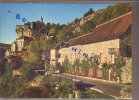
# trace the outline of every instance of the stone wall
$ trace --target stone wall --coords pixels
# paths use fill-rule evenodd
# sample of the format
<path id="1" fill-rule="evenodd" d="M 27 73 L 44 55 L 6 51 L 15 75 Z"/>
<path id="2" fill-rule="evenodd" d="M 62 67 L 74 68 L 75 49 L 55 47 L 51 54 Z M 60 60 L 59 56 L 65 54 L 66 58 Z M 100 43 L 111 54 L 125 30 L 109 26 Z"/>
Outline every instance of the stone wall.
<path id="1" fill-rule="evenodd" d="M 22 25 L 18 25 L 16 26 L 17 38 L 19 38 L 23 36 L 32 37 L 32 33 L 31 28 L 28 24 L 28 26 Z"/>
<path id="2" fill-rule="evenodd" d="M 99 55 L 99 57 L 101 53 L 101 63 L 107 62 L 109 63 L 113 62 L 112 56 L 113 55 L 109 54 L 109 48 L 114 48 L 119 49 L 119 39 L 114 39 L 116 40 L 112 40 L 101 42 L 90 44 L 84 45 L 80 45 L 72 46 L 67 48 L 63 48 L 59 50 L 59 52 L 61 55 L 61 56 L 58 60 L 61 64 L 64 60 L 66 56 L 68 57 L 69 61 L 73 64 L 76 59 L 80 59 L 80 60 L 84 59 L 83 55 L 82 57 L 83 53 L 87 53 L 88 55 L 88 57 L 96 55 Z M 77 48 L 76 52 L 72 51 L 73 46 L 75 48 Z M 51 52 L 53 52 L 52 49 Z M 80 54 L 77 53 L 81 52 L 80 53 Z"/>
<path id="3" fill-rule="evenodd" d="M 132 81 L 132 59 L 130 58 L 126 58 L 126 65 L 122 68 L 121 79 L 122 83 L 131 83 Z"/>

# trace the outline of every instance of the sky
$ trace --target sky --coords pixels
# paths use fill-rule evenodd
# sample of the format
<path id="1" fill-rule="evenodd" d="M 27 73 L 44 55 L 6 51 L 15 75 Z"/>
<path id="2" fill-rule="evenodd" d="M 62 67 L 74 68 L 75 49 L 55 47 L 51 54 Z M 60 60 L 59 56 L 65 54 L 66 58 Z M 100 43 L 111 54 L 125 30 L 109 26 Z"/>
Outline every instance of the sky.
<path id="1" fill-rule="evenodd" d="M 15 29 L 16 29 L 16 25 L 21 25 L 25 23 L 21 20 L 24 18 L 26 19 L 26 22 L 30 22 L 40 20 L 41 16 L 43 17 L 44 23 L 49 23 L 47 22 L 53 23 L 66 24 L 69 22 L 75 21 L 74 20 L 75 18 L 79 18 L 83 17 L 84 13 L 85 13 L 91 8 L 96 11 L 100 9 L 105 8 L 110 5 L 114 5 L 112 4 L 82 4 L 78 3 L 74 4 L 62 4 L 58 3 L 54 4 L 44 4 L 38 3 L 32 4 L 33 3 L 24 4 L 26 3 L 20 4 L 9 4 L 0 3 L 0 43 L 6 43 L 10 44 L 14 41 L 15 41 L 17 37 Z M 20 14 L 20 19 L 17 19 L 16 16 L 18 14 Z"/>

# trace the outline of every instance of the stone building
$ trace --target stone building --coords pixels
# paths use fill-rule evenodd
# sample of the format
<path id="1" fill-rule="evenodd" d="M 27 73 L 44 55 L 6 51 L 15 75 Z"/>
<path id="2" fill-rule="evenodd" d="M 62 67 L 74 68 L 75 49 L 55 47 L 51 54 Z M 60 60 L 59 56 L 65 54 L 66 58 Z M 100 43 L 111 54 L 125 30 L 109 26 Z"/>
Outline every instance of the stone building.
<path id="1" fill-rule="evenodd" d="M 30 24 L 30 22 L 26 23 L 23 25 L 17 25 L 16 28 L 17 38 L 11 45 L 11 52 L 13 53 L 18 52 L 22 52 L 22 51 L 26 50 L 27 47 L 30 41 L 34 39 L 34 38 L 32 34 L 33 34 L 34 30 L 38 30 L 42 28 L 45 24 L 43 21 L 43 20 L 42 16 L 40 21 L 31 22 Z"/>
<path id="2" fill-rule="evenodd" d="M 129 55 L 124 48 L 124 47 L 127 48 L 128 47 L 128 43 L 123 46 L 122 44 L 121 44 L 124 39 L 131 34 L 132 13 L 131 12 L 126 14 L 111 20 L 107 22 L 97 26 L 92 32 L 75 38 L 70 40 L 65 44 L 67 45 L 61 44 L 60 46 L 58 45 L 54 48 L 51 51 L 51 57 L 50 64 L 55 66 L 59 63 L 63 64 L 62 63 L 64 60 L 66 56 L 72 64 L 73 64 L 76 59 L 80 59 L 81 60 L 86 58 L 92 58 L 95 56 L 93 55 L 98 55 L 100 58 L 99 63 L 100 61 L 100 67 L 99 65 L 100 70 L 102 67 L 102 63 L 112 63 L 116 62 L 114 60 L 116 54 L 119 54 L 124 57 L 128 57 L 126 56 Z M 101 77 L 101 71 L 100 71 L 98 76 Z M 130 43 L 131 45 L 131 41 L 129 41 Z M 67 47 L 68 44 L 68 49 Z M 125 53 L 124 55 L 122 54 Z"/>

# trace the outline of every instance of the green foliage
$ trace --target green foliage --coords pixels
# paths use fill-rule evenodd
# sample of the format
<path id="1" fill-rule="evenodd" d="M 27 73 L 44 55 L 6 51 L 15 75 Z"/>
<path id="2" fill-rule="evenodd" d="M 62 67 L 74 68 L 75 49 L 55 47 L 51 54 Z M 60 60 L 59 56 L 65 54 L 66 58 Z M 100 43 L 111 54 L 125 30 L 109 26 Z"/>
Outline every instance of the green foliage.
<path id="1" fill-rule="evenodd" d="M 72 70 L 72 65 L 67 57 L 66 56 L 62 64 L 62 68 L 61 71 L 63 72 L 67 72 Z"/>
<path id="2" fill-rule="evenodd" d="M 31 63 L 24 62 L 24 63 L 20 69 L 20 71 L 22 75 L 23 78 L 28 81 L 34 79 L 36 75 L 36 74 L 35 70 L 37 66 L 35 64 Z"/>
<path id="3" fill-rule="evenodd" d="M 95 13 L 95 11 L 91 8 L 84 14 L 84 18 L 85 17 L 91 14 Z"/>
<path id="4" fill-rule="evenodd" d="M 127 65 L 123 66 L 121 76 L 122 83 L 130 83 L 131 86 L 132 80 L 132 58 L 128 58 L 127 60 L 126 58 L 126 64 Z"/>
<path id="5" fill-rule="evenodd" d="M 9 58 L 9 62 L 6 62 L 6 69 L 5 67 L 6 71 L 10 71 L 15 69 L 19 69 L 22 65 L 23 62 L 21 57 L 11 56 L 13 57 Z"/>
<path id="6" fill-rule="evenodd" d="M 113 18 L 117 18 L 115 17 L 122 15 L 131 11 L 131 4 L 129 3 L 118 3 L 120 4 L 116 4 L 113 9 L 112 16 L 113 14 Z"/>
<path id="7" fill-rule="evenodd" d="M 55 71 L 55 66 L 54 65 L 50 65 L 50 71 L 53 72 Z"/>
<path id="8" fill-rule="evenodd" d="M 6 59 L 0 59 L 0 76 L 2 76 L 6 70 L 5 71 L 6 63 Z"/>
<path id="9" fill-rule="evenodd" d="M 2 97 L 6 98 L 11 97 L 17 93 L 16 91 L 19 89 L 24 88 L 26 88 L 25 84 L 26 85 L 27 84 L 26 80 L 25 80 L 21 77 L 13 77 L 12 75 L 12 71 L 9 71 L 5 72 L 5 74 L 1 77 L 0 84 L 0 97 Z"/>
<path id="10" fill-rule="evenodd" d="M 129 3 L 121 3 L 111 6 L 106 7 L 108 8 L 102 9 L 96 12 L 94 18 L 92 19 L 95 24 L 98 25 L 110 20 L 117 17 L 127 13 L 131 11 L 131 4 Z"/>
<path id="11" fill-rule="evenodd" d="M 81 62 L 81 69 L 83 74 L 88 74 L 88 73 L 90 66 L 89 67 L 90 63 L 89 65 L 89 60 L 83 59 Z"/>
<path id="12" fill-rule="evenodd" d="M 129 28 L 129 29 L 120 39 L 120 49 L 121 47 L 120 51 L 120 55 L 124 56 L 125 57 L 131 57 L 131 39 L 132 41 L 131 36 L 131 28 Z"/>
<path id="13" fill-rule="evenodd" d="M 92 21 L 87 21 L 86 23 L 81 26 L 81 33 L 85 34 L 91 32 L 96 26 L 94 22 Z"/>
<path id="14" fill-rule="evenodd" d="M 80 19 L 76 18 L 74 21 L 74 23 L 76 23 L 80 21 Z"/>
<path id="15" fill-rule="evenodd" d="M 96 62 L 100 59 L 100 57 L 96 55 L 95 55 L 92 62 L 89 64 L 91 64 L 91 68 L 96 69 L 98 68 L 98 66 Z"/>
<path id="16" fill-rule="evenodd" d="M 115 65 L 114 69 L 116 72 L 117 76 L 121 78 L 121 74 L 122 70 L 121 69 L 125 64 L 125 62 L 122 57 L 118 55 L 115 59 Z"/>
<path id="17" fill-rule="evenodd" d="M 76 59 L 73 65 L 71 64 L 67 57 L 64 59 L 64 61 L 62 65 L 64 70 L 62 71 L 65 72 L 70 72 L 75 73 L 75 69 L 76 71 L 76 73 L 80 73 L 81 72 L 83 74 L 88 74 L 90 68 L 95 69 L 99 68 L 98 67 L 98 64 L 97 66 L 96 61 L 100 58 L 97 56 L 95 56 L 93 60 L 93 61 L 88 60 L 90 59 L 84 59 L 81 61 L 78 59 Z"/>
<path id="18" fill-rule="evenodd" d="M 52 75 L 48 75 L 44 77 L 42 83 L 45 84 L 49 85 L 54 88 L 56 89 L 55 94 L 54 93 L 53 97 L 58 98 L 58 97 L 67 98 L 68 96 L 68 94 L 72 94 L 74 87 L 75 87 L 72 81 L 73 80 L 68 79 L 64 77 Z"/>
<path id="19" fill-rule="evenodd" d="M 32 63 L 41 64 L 42 63 L 41 59 L 42 55 L 42 49 L 41 49 L 39 40 L 35 39 L 37 40 L 31 41 L 29 48 L 28 46 L 26 53 L 25 51 L 25 61 Z"/>
<path id="20" fill-rule="evenodd" d="M 81 64 L 79 59 L 76 59 L 73 65 L 73 69 L 76 70 L 76 73 L 79 73 L 79 68 Z"/>
<path id="21" fill-rule="evenodd" d="M 81 98 L 112 98 L 112 97 L 102 93 L 98 92 L 94 90 L 88 89 L 85 90 L 87 91 L 81 91 Z"/>
<path id="22" fill-rule="evenodd" d="M 106 80 L 109 76 L 109 70 L 104 67 L 102 69 L 102 74 L 103 78 L 106 78 Z"/>
<path id="23" fill-rule="evenodd" d="M 106 68 L 111 69 L 116 73 L 116 76 L 120 78 L 120 83 L 121 81 L 121 75 L 123 66 L 125 66 L 125 64 L 126 64 L 124 59 L 119 55 L 115 55 L 115 63 L 113 64 L 108 64 L 108 67 Z"/>
<path id="24" fill-rule="evenodd" d="M 73 38 L 73 34 L 72 31 L 71 31 L 66 28 L 67 29 L 60 30 L 58 34 L 57 39 L 59 42 L 62 41 L 67 41 Z"/>
<path id="25" fill-rule="evenodd" d="M 54 35 L 58 34 L 59 30 L 61 30 L 61 26 L 58 24 L 54 25 L 54 26 L 50 28 L 49 33 L 49 34 Z"/>
<path id="26" fill-rule="evenodd" d="M 73 90 L 73 88 L 72 84 L 62 84 L 58 86 L 58 89 L 55 95 L 55 97 L 57 97 L 68 98 L 69 93 L 70 94 L 72 94 Z"/>

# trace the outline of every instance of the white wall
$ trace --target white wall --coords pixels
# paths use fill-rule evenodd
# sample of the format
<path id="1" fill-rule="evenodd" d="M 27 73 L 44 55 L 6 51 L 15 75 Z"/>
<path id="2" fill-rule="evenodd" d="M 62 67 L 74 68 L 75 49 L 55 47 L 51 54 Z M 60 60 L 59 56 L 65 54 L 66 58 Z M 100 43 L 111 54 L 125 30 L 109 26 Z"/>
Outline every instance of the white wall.
<path id="1" fill-rule="evenodd" d="M 55 65 L 56 63 L 56 62 L 52 60 L 56 60 L 56 50 L 54 49 L 52 49 L 50 53 L 50 63 L 51 65 Z"/>
<path id="2" fill-rule="evenodd" d="M 81 59 L 85 59 L 84 58 L 82 55 L 83 53 L 87 53 L 89 56 L 90 57 L 92 55 L 100 55 L 100 53 L 102 53 L 101 57 L 101 61 L 104 62 L 105 62 L 105 58 L 106 59 L 108 60 L 106 61 L 111 63 L 112 61 L 111 56 L 113 59 L 113 55 L 112 57 L 108 52 L 108 48 L 114 48 L 119 49 L 119 43 L 120 43 L 119 39 L 116 39 L 112 40 L 101 42 L 90 44 L 82 45 L 72 46 L 67 48 L 63 48 L 59 50 L 59 53 L 61 53 L 61 57 L 59 58 L 59 62 L 62 63 L 67 55 L 68 59 L 71 61 L 72 65 L 77 58 Z M 73 46 L 74 48 L 78 48 L 78 50 L 76 52 L 72 51 Z M 78 54 L 78 53 L 81 48 L 81 54 Z M 95 54 L 92 54 L 93 53 Z"/>

